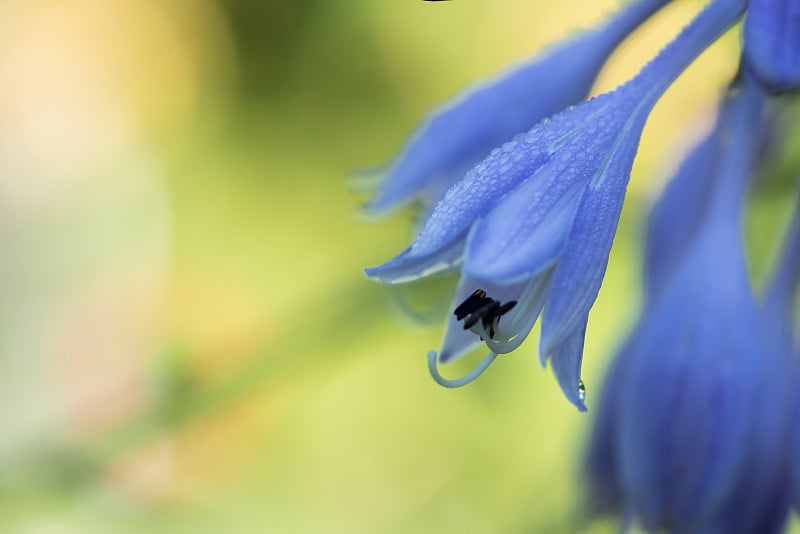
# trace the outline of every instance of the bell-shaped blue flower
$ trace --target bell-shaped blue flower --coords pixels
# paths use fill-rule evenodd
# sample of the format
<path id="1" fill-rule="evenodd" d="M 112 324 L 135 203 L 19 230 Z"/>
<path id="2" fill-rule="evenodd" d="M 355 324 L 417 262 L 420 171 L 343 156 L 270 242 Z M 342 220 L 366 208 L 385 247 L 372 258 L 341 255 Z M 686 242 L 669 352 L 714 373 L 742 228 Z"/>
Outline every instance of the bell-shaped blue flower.
<path id="1" fill-rule="evenodd" d="M 736 236 L 728 235 L 729 246 L 713 247 L 726 239 L 722 227 L 739 228 L 736 220 L 727 223 L 718 202 L 735 206 L 735 196 L 718 189 L 741 181 L 747 175 L 747 157 L 757 153 L 755 124 L 760 96 L 751 89 L 726 106 L 716 130 L 694 151 L 667 186 L 648 221 L 646 275 L 649 294 L 640 324 L 610 367 L 600 396 L 599 411 L 583 465 L 587 510 L 593 515 L 608 513 L 622 514 L 625 521 L 639 520 L 648 528 L 702 533 L 762 533 L 781 532 L 788 510 L 788 443 L 790 338 L 787 333 L 800 265 L 800 219 L 796 218 L 760 309 L 756 311 L 742 268 L 743 255 Z M 723 406 L 724 398 L 710 399 L 708 412 L 702 414 L 702 395 L 722 391 L 719 368 L 703 379 L 697 358 L 716 358 L 722 367 L 748 356 L 743 352 L 735 356 L 720 335 L 740 322 L 748 338 L 759 342 L 752 375 L 735 375 L 732 382 L 746 398 Z M 712 306 L 722 293 L 739 295 L 736 312 L 724 314 Z M 741 281 L 735 291 L 726 283 L 716 285 L 715 276 L 733 267 Z M 693 229 L 679 222 L 670 226 L 667 214 L 683 215 L 696 222 Z M 714 426 L 723 418 L 737 423 L 732 427 Z M 711 220 L 702 216 L 706 207 L 716 211 Z M 695 325 L 713 325 L 713 317 L 720 318 L 712 331 Z M 696 316 L 699 301 L 704 303 L 701 317 Z M 742 431 L 741 423 L 749 423 L 747 432 Z M 751 411 L 735 412 L 746 405 Z M 647 272 L 657 266 L 657 275 Z M 716 350 L 710 340 L 717 338 Z M 667 262 L 660 267 L 655 259 Z M 735 344 L 741 335 L 729 341 Z"/>
<path id="2" fill-rule="evenodd" d="M 751 0 L 744 25 L 745 57 L 750 70 L 767 91 L 776 93 L 800 89 L 800 0 Z"/>
<path id="3" fill-rule="evenodd" d="M 483 339 L 493 354 L 509 352 L 519 346 L 542 311 L 543 319 L 540 358 L 552 360 L 554 372 L 568 400 L 585 410 L 580 383 L 580 371 L 587 316 L 601 285 L 635 154 L 646 117 L 662 93 L 692 60 L 738 18 L 747 3 L 743 0 L 718 0 L 709 5 L 690 25 L 632 80 L 612 92 L 580 104 L 546 120 L 497 149 L 450 188 L 427 219 L 412 246 L 387 263 L 364 271 L 373 280 L 391 284 L 411 281 L 461 265 L 462 281 L 453 306 L 454 310 L 478 289 L 486 295 L 471 302 L 451 324 L 438 359 L 443 362 L 456 358 Z M 460 318 L 473 335 L 458 331 Z"/>
<path id="4" fill-rule="evenodd" d="M 709 136 L 693 149 L 675 174 L 668 182 L 648 216 L 643 269 L 646 293 L 645 308 L 649 307 L 684 257 L 689 244 L 695 236 L 711 199 L 714 172 L 719 154 L 721 129 L 718 122 Z M 621 483 L 619 479 L 618 440 L 618 417 L 621 386 L 625 381 L 624 374 L 628 371 L 634 334 L 612 361 L 602 385 L 596 419 L 584 460 L 583 471 L 585 506 L 590 515 L 620 514 L 623 510 Z M 636 326 L 634 333 L 642 327 Z"/>
<path id="5" fill-rule="evenodd" d="M 411 199 L 422 199 L 431 205 L 439 200 L 446 190 L 486 156 L 494 148 L 509 140 L 517 133 L 526 131 L 539 121 L 586 98 L 603 64 L 624 38 L 669 0 L 639 0 L 631 3 L 604 23 L 593 29 L 582 32 L 563 42 L 491 79 L 470 88 L 450 101 L 432 111 L 387 170 L 367 208 L 370 213 L 383 213 Z"/>
<path id="6" fill-rule="evenodd" d="M 715 168 L 712 198 L 702 225 L 648 307 L 628 346 L 624 373 L 617 394 L 617 428 L 615 454 L 625 513 L 640 522 L 647 530 L 743 532 L 746 525 L 782 524 L 786 508 L 778 506 L 774 514 L 763 511 L 781 494 L 780 467 L 784 461 L 786 388 L 787 358 L 754 298 L 745 265 L 740 220 L 746 181 L 754 155 L 754 138 L 760 114 L 762 95 L 751 83 L 746 83 L 727 103 L 718 127 L 719 154 Z"/>

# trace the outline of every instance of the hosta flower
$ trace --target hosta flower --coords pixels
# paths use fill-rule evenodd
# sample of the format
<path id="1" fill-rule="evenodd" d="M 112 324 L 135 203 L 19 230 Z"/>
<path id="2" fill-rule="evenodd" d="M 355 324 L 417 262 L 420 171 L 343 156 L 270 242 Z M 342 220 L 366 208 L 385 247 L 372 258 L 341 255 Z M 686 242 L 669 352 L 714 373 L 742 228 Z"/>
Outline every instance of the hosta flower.
<path id="1" fill-rule="evenodd" d="M 783 253 L 772 274 L 760 308 L 759 321 L 750 327 L 761 344 L 757 354 L 760 380 L 754 380 L 755 388 L 749 400 L 752 414 L 748 439 L 743 443 L 722 445 L 732 447 L 738 446 L 748 450 L 737 470 L 735 482 L 731 484 L 730 492 L 721 505 L 708 516 L 695 531 L 700 532 L 742 534 L 756 533 L 765 534 L 782 532 L 787 518 L 791 494 L 791 473 L 788 468 L 791 456 L 790 440 L 792 432 L 793 363 L 791 326 L 793 321 L 793 304 L 800 272 L 800 217 L 798 213 L 784 242 Z"/>
<path id="2" fill-rule="evenodd" d="M 743 272 L 740 238 L 707 227 L 739 227 L 734 219 L 726 223 L 715 203 L 729 194 L 720 188 L 732 188 L 747 175 L 747 157 L 754 158 L 760 147 L 754 141 L 761 133 L 755 124 L 759 95 L 751 87 L 726 106 L 714 131 L 688 157 L 653 208 L 648 221 L 645 261 L 647 299 L 639 326 L 612 363 L 602 389 L 597 418 L 584 461 L 586 507 L 591 515 L 614 513 L 641 519 L 647 527 L 715 533 L 779 532 L 785 522 L 789 496 L 787 471 L 790 340 L 787 327 L 800 261 L 797 221 L 761 306 L 757 311 Z M 727 378 L 719 371 L 731 361 L 749 357 L 743 352 L 731 358 L 731 348 L 741 336 L 730 335 L 738 323 L 747 329 L 745 336 L 759 343 L 757 350 L 751 343 L 739 349 L 756 350 L 751 377 L 740 373 Z M 718 391 L 725 381 L 738 387 L 743 398 L 721 405 L 722 399 L 711 400 L 703 416 L 702 397 L 690 389 L 691 383 L 701 393 Z M 729 284 L 716 284 L 715 278 L 730 268 L 739 273 L 739 287 L 735 292 Z M 663 387 L 649 388 L 639 383 L 648 372 L 659 373 L 656 380 L 667 380 Z M 714 424 L 726 416 L 732 421 L 745 403 L 751 411 L 740 411 L 737 424 L 722 429 Z M 698 358 L 717 359 L 719 370 L 710 366 L 703 377 Z M 643 410 L 627 406 L 638 393 L 647 397 Z M 725 306 L 723 295 L 737 295 L 729 310 L 713 309 L 713 305 Z M 715 442 L 709 433 L 725 434 L 726 430 L 733 433 Z M 748 423 L 749 436 L 744 436 L 738 424 Z M 715 465 L 708 458 L 729 460 Z M 718 213 L 710 221 L 707 209 Z M 677 382 L 670 391 L 670 377 Z M 624 419 L 632 413 L 640 419 Z M 719 248 L 725 238 L 730 244 Z"/>
<path id="3" fill-rule="evenodd" d="M 718 0 L 709 5 L 690 25 L 632 80 L 613 91 L 559 113 L 498 148 L 450 188 L 425 221 L 417 238 L 408 249 L 383 265 L 364 271 L 373 280 L 391 284 L 415 280 L 444 270 L 461 268 L 462 278 L 452 307 L 453 311 L 478 291 L 479 300 L 472 299 L 467 313 L 451 319 L 438 359 L 443 362 L 453 360 L 483 341 L 491 351 L 480 371 L 498 353 L 511 352 L 524 340 L 544 307 L 540 356 L 543 362 L 550 357 L 556 376 L 567 398 L 580 409 L 585 409 L 579 375 L 587 317 L 602 282 L 631 169 L 644 123 L 655 102 L 687 65 L 737 19 L 747 3 L 742 0 Z M 431 373 L 445 385 L 461 385 L 441 379 L 431 360 Z"/>
<path id="4" fill-rule="evenodd" d="M 667 184 L 648 216 L 644 260 L 644 279 L 647 299 L 643 316 L 647 316 L 647 309 L 681 262 L 703 219 L 705 210 L 711 202 L 714 183 L 713 177 L 720 150 L 721 125 L 718 121 L 712 133 L 693 149 Z M 618 416 L 620 398 L 632 355 L 631 348 L 642 325 L 637 325 L 633 335 L 618 353 L 608 370 L 602 386 L 596 419 L 584 462 L 584 485 L 587 511 L 592 515 L 620 514 L 623 510 L 618 453 Z"/>
<path id="5" fill-rule="evenodd" d="M 586 98 L 602 66 L 613 51 L 627 35 L 669 0 L 639 0 L 630 4 L 597 28 L 585 31 L 514 67 L 492 79 L 477 85 L 431 112 L 387 170 L 368 208 L 371 213 L 385 212 L 413 198 L 421 198 L 429 204 L 439 200 L 446 190 L 493 149 L 545 118 Z"/>
<path id="6" fill-rule="evenodd" d="M 712 168 L 685 166 L 677 178 L 684 181 L 688 169 L 695 168 L 698 181 L 710 177 L 709 204 L 694 235 L 689 236 L 671 270 L 658 279 L 664 287 L 654 288 L 639 323 L 609 375 L 597 427 L 586 461 L 591 503 L 597 509 L 611 508 L 641 523 L 645 529 L 690 532 L 769 532 L 782 527 L 787 507 L 785 476 L 788 385 L 788 350 L 775 331 L 773 317 L 755 302 L 745 266 L 740 219 L 746 181 L 752 163 L 762 97 L 752 83 L 746 83 L 727 101 L 713 136 L 697 150 L 701 153 L 716 145 Z M 674 209 L 663 204 L 681 199 L 667 194 L 659 209 Z"/>

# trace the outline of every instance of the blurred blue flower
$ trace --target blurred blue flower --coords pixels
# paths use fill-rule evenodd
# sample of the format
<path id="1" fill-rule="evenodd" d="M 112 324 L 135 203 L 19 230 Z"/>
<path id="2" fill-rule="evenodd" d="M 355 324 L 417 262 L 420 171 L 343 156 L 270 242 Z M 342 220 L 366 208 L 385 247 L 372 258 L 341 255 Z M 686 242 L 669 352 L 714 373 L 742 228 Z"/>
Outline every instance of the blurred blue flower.
<path id="1" fill-rule="evenodd" d="M 670 270 L 653 279 L 663 287 L 653 287 L 641 320 L 608 374 L 600 403 L 601 411 L 585 462 L 591 512 L 619 512 L 650 530 L 705 532 L 771 532 L 781 530 L 787 511 L 787 486 L 786 481 L 789 354 L 785 338 L 777 334 L 774 308 L 767 302 L 761 309 L 755 302 L 747 274 L 741 240 L 741 210 L 756 145 L 755 140 L 763 97 L 753 84 L 746 81 L 725 103 L 716 131 L 695 152 L 675 179 L 708 181 L 709 203 L 698 229 L 666 243 L 680 254 Z M 667 191 L 654 214 L 656 218 L 677 210 L 683 199 L 669 192 L 682 189 L 680 182 Z M 650 231 L 649 239 L 658 238 L 662 231 Z M 715 153 L 704 165 L 696 163 Z"/>
<path id="2" fill-rule="evenodd" d="M 688 156 L 667 184 L 648 216 L 644 252 L 645 308 L 649 307 L 685 255 L 689 244 L 695 236 L 710 202 L 713 188 L 713 176 L 719 153 L 721 128 L 718 121 L 714 129 Z M 585 506 L 590 515 L 620 514 L 624 507 L 619 473 L 618 446 L 618 415 L 620 398 L 626 373 L 630 366 L 631 347 L 638 331 L 642 328 L 641 324 L 634 327 L 633 334 L 611 363 L 601 388 L 596 419 L 584 460 L 584 488 Z M 649 314 L 645 311 L 643 317 Z"/>
<path id="3" fill-rule="evenodd" d="M 791 493 L 791 472 L 787 468 L 792 459 L 790 445 L 793 411 L 793 369 L 796 363 L 792 348 L 793 305 L 800 273 L 800 214 L 796 209 L 795 217 L 782 247 L 782 254 L 771 276 L 761 304 L 759 322 L 751 328 L 761 334 L 759 351 L 757 357 L 761 377 L 750 401 L 753 414 L 748 446 L 750 450 L 739 467 L 738 478 L 725 502 L 704 523 L 698 531 L 713 533 L 753 533 L 766 534 L 782 532 L 788 515 Z"/>
<path id="4" fill-rule="evenodd" d="M 413 198 L 425 200 L 430 206 L 439 200 L 447 189 L 498 146 L 547 117 L 586 98 L 603 64 L 624 38 L 669 0 L 639 0 L 631 3 L 614 16 L 596 28 L 582 32 L 571 38 L 489 80 L 472 87 L 431 112 L 387 170 L 367 208 L 370 213 L 384 213 Z"/>
<path id="5" fill-rule="evenodd" d="M 407 282 L 461 266 L 462 277 L 452 308 L 460 312 L 451 321 L 438 359 L 443 362 L 454 360 L 483 340 L 491 351 L 478 371 L 484 369 L 498 353 L 510 352 L 521 345 L 544 307 L 540 356 L 543 363 L 550 357 L 556 376 L 568 400 L 585 411 L 580 372 L 587 317 L 601 285 L 641 132 L 650 110 L 669 85 L 695 57 L 738 18 L 747 3 L 742 0 L 718 0 L 709 5 L 690 25 L 632 80 L 613 91 L 559 113 L 497 149 L 450 188 L 425 221 L 417 238 L 408 249 L 383 265 L 364 270 L 371 279 L 388 284 Z M 434 354 L 429 356 L 432 375 L 445 385 L 462 385 L 466 380 L 449 383 L 437 374 Z"/>
<path id="6" fill-rule="evenodd" d="M 772 314 L 781 336 L 793 354 L 792 363 L 794 367 L 791 379 L 796 381 L 800 370 L 800 352 L 797 345 L 797 335 L 795 331 L 796 297 L 800 280 L 800 195 L 797 196 L 794 216 L 784 241 L 785 243 L 771 282 L 765 293 L 765 303 Z M 790 453 L 790 486 L 792 499 L 795 510 L 800 510 L 800 435 L 798 423 L 800 419 L 800 390 L 795 389 L 791 402 L 791 431 L 789 439 Z"/>
<path id="7" fill-rule="evenodd" d="M 753 74 L 766 90 L 775 93 L 800 90 L 800 0 L 751 0 L 744 26 L 744 53 L 748 66 Z"/>

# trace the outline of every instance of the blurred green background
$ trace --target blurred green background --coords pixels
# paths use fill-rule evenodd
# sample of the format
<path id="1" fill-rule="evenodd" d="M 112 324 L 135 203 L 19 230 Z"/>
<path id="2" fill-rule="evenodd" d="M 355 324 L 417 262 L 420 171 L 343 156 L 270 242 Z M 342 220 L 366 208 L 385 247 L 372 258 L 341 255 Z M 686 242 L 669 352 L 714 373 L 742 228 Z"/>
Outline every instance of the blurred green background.
<path id="1" fill-rule="evenodd" d="M 0 531 L 9 532 L 557 532 L 614 530 L 613 522 L 589 525 L 581 520 L 579 460 L 606 363 L 634 318 L 638 306 L 641 217 L 682 154 L 711 122 L 715 97 L 736 69 L 737 35 L 728 35 L 693 66 L 660 103 L 646 129 L 607 278 L 590 320 L 584 371 L 590 413 L 580 414 L 564 400 L 550 372 L 537 366 L 536 337 L 469 387 L 451 392 L 428 378 L 424 353 L 440 344 L 442 322 L 421 325 L 404 316 L 395 304 L 396 290 L 372 284 L 360 272 L 404 249 L 414 229 L 411 209 L 381 221 L 368 221 L 358 213 L 366 197 L 350 187 L 354 170 L 387 162 L 428 109 L 472 83 L 599 19 L 617 5 L 616 0 L 452 2 L 308 0 L 7 0 L 0 5 L 0 367 Z M 700 1 L 677 0 L 616 54 L 595 90 L 609 90 L 629 77 L 689 19 Z M 446 278 L 400 292 L 423 307 L 441 304 L 452 281 Z M 762 228 L 784 222 L 787 205 L 778 187 L 763 202 Z M 483 355 L 476 354 L 444 371 L 450 377 L 466 371 Z M 770 244 L 751 239 L 768 256 Z"/>

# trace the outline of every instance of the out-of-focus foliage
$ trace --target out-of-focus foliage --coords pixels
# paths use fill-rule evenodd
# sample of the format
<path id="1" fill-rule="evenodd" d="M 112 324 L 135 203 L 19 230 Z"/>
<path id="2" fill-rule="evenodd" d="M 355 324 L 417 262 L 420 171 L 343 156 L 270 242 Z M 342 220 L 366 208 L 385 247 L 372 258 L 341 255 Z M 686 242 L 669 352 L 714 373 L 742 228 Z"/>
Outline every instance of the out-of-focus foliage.
<path id="1" fill-rule="evenodd" d="M 0 7 L 0 318 L 0 530 L 11 532 L 386 532 L 613 531 L 613 525 L 584 525 L 578 513 L 577 459 L 592 416 L 592 387 L 599 383 L 606 361 L 634 314 L 638 300 L 639 217 L 668 172 L 653 169 L 679 160 L 669 147 L 688 146 L 691 117 L 708 111 L 736 64 L 730 35 L 695 64 L 659 104 L 646 130 L 608 274 L 590 322 L 585 361 L 589 416 L 575 413 L 530 349 L 495 365 L 493 372 L 462 391 L 447 391 L 429 381 L 423 354 L 439 343 L 440 325 L 419 326 L 397 314 L 391 291 L 368 283 L 360 269 L 400 251 L 413 225 L 409 216 L 366 224 L 357 214 L 364 197 L 347 186 L 354 170 L 386 161 L 427 109 L 463 87 L 581 26 L 591 24 L 616 4 L 613 0 L 462 2 L 353 2 L 222 0 L 68 0 L 7 0 Z M 699 2 L 675 2 L 616 56 L 595 90 L 607 90 L 627 78 L 686 21 Z M 753 208 L 752 231 L 760 235 L 786 218 L 788 178 L 767 183 Z M 443 290 L 434 284 L 410 296 L 423 308 L 436 304 Z M 753 237 L 754 250 L 770 244 Z M 469 357 L 453 373 L 475 364 Z"/>

